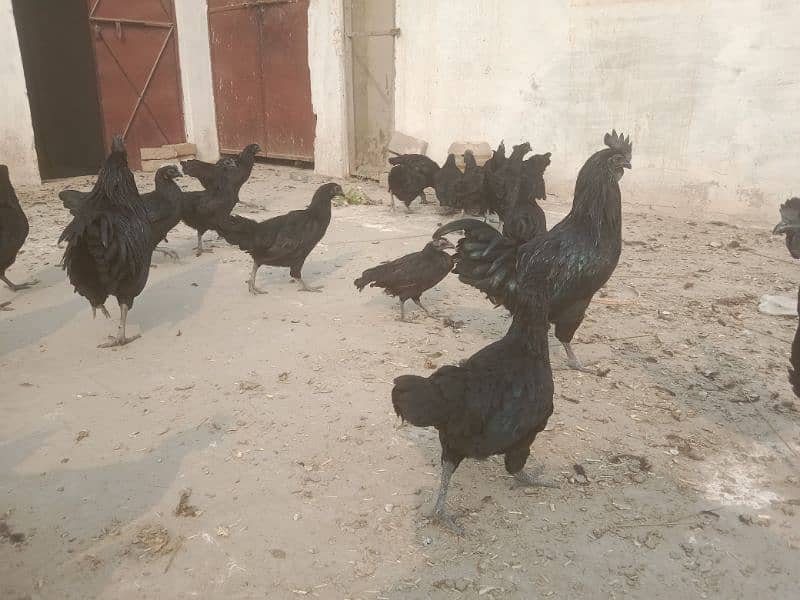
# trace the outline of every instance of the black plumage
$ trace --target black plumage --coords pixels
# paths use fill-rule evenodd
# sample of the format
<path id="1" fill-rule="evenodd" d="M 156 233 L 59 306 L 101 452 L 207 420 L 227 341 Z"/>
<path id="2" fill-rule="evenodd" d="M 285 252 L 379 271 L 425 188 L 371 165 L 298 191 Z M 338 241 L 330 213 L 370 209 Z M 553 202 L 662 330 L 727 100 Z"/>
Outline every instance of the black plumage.
<path id="1" fill-rule="evenodd" d="M 88 299 L 94 313 L 99 308 L 107 315 L 104 304 L 109 295 L 116 296 L 121 312 L 118 334 L 114 340 L 101 346 L 106 347 L 125 344 L 139 337 L 127 338 L 125 332 L 127 314 L 137 296 L 141 293 L 147 281 L 153 246 L 145 207 L 142 202 L 127 162 L 127 155 L 121 136 L 114 136 L 112 149 L 101 168 L 94 188 L 58 240 L 67 244 L 62 263 L 76 292 Z"/>
<path id="2" fill-rule="evenodd" d="M 15 284 L 6 277 L 6 270 L 14 264 L 18 253 L 24 244 L 29 232 L 29 224 L 26 216 L 20 204 L 10 180 L 8 166 L 0 164 L 0 279 L 13 291 L 18 291 L 36 284 L 35 280 L 20 284 Z"/>
<path id="3" fill-rule="evenodd" d="M 459 199 L 459 190 L 464 175 L 456 165 L 455 160 L 455 155 L 451 153 L 448 156 L 444 164 L 436 174 L 434 180 L 434 187 L 437 198 L 441 206 L 454 210 L 461 210 Z"/>
<path id="4" fill-rule="evenodd" d="M 462 281 L 483 291 L 497 305 L 501 304 L 513 312 L 520 299 L 519 283 L 527 271 L 542 263 L 552 266 L 549 319 L 555 326 L 555 335 L 564 345 L 571 367 L 582 368 L 570 345 L 575 332 L 580 325 L 593 295 L 607 282 L 617 265 L 621 251 L 621 196 L 618 182 L 630 164 L 632 148 L 629 139 L 614 133 L 604 136 L 607 148 L 592 154 L 577 176 L 572 211 L 548 232 L 527 242 L 506 237 L 485 223 L 472 219 L 462 219 L 443 226 L 434 233 L 435 238 L 454 231 L 464 231 L 465 235 L 458 243 L 455 270 Z"/>
<path id="5" fill-rule="evenodd" d="M 386 294 L 399 298 L 400 302 L 401 320 L 405 320 L 404 303 L 410 299 L 426 313 L 431 314 L 421 303 L 420 298 L 423 293 L 443 280 L 453 267 L 452 257 L 443 250 L 454 247 L 449 241 L 443 238 L 428 243 L 421 251 L 409 254 L 397 259 L 383 263 L 364 271 L 360 277 L 353 282 L 360 292 L 366 286 L 383 288 Z"/>
<path id="6" fill-rule="evenodd" d="M 780 206 L 781 221 L 775 227 L 772 233 L 785 235 L 786 246 L 791 256 L 796 259 L 800 259 L 800 198 L 792 197 Z M 789 380 L 795 395 L 800 398 L 800 324 L 799 322 L 791 345 L 790 366 L 788 370 Z M 800 287 L 798 287 L 797 306 L 798 317 L 800 317 Z"/>
<path id="7" fill-rule="evenodd" d="M 194 159 L 181 161 L 181 167 L 184 173 L 199 180 L 204 189 L 214 192 L 219 192 L 226 183 L 232 185 L 234 192 L 237 196 L 242 186 L 250 177 L 255 160 L 255 156 L 261 149 L 258 144 L 250 144 L 243 149 L 238 156 L 227 160 L 232 160 L 235 167 L 233 171 L 228 170 L 229 165 L 226 159 L 222 158 L 215 163 L 210 163 Z"/>
<path id="8" fill-rule="evenodd" d="M 536 274 L 528 272 L 525 299 L 519 303 L 509 330 L 503 338 L 482 349 L 460 365 L 441 367 L 428 377 L 405 375 L 395 379 L 391 398 L 395 411 L 404 420 L 421 427 L 434 426 L 439 432 L 442 466 L 441 485 L 434 512 L 434 519 L 456 530 L 461 531 L 445 513 L 445 500 L 451 476 L 464 458 L 483 459 L 492 455 L 504 455 L 506 470 L 522 484 L 556 486 L 554 482 L 539 477 L 540 469 L 529 473 L 524 470 L 534 438 L 544 429 L 553 409 L 553 382 L 548 346 L 547 296 L 549 292 L 546 265 L 540 265 Z"/>
<path id="9" fill-rule="evenodd" d="M 517 243 L 524 243 L 547 231 L 545 214 L 532 195 L 532 170 L 529 161 L 523 161 L 522 153 L 515 153 L 504 163 L 504 181 L 503 186 L 505 194 L 502 204 L 504 206 L 503 235 Z M 545 184 L 542 179 L 541 186 Z"/>
<path id="10" fill-rule="evenodd" d="M 155 246 L 153 250 L 178 258 L 177 254 L 173 251 L 161 248 L 156 245 L 161 241 L 166 241 L 166 235 L 181 221 L 182 207 L 182 190 L 174 180 L 183 176 L 176 165 L 167 165 L 158 169 L 154 176 L 155 190 L 140 195 L 141 200 L 144 205 L 149 224 L 151 241 Z M 64 205 L 73 216 L 77 216 L 87 199 L 91 197 L 92 192 L 81 192 L 76 190 L 68 189 L 60 192 L 59 197 Z"/>
<path id="11" fill-rule="evenodd" d="M 203 248 L 203 236 L 206 231 L 215 230 L 229 215 L 239 201 L 237 184 L 239 172 L 235 161 L 229 158 L 224 158 L 221 163 L 223 174 L 220 179 L 218 186 L 198 191 L 183 192 L 182 222 L 197 231 L 197 246 L 195 250 L 197 256 L 210 251 Z"/>
<path id="12" fill-rule="evenodd" d="M 463 176 L 456 188 L 456 203 L 465 213 L 482 215 L 486 214 L 489 204 L 485 202 L 484 183 L 485 176 L 483 167 L 477 165 L 473 152 L 470 150 L 466 150 L 463 155 L 465 166 Z"/>
<path id="13" fill-rule="evenodd" d="M 532 149 L 528 141 L 513 147 L 512 155 L 492 163 L 489 168 L 484 167 L 484 193 L 486 197 L 484 201 L 489 211 L 497 215 L 501 221 L 506 221 L 506 212 L 509 207 L 506 204 L 506 199 L 509 195 L 510 184 L 508 179 L 512 177 L 512 165 L 520 165 L 525 155 Z M 519 174 L 519 167 L 514 167 Z"/>
<path id="14" fill-rule="evenodd" d="M 429 187 L 434 187 L 436 174 L 439 170 L 439 165 L 427 156 L 420 154 L 399 154 L 388 158 L 388 162 L 392 165 L 388 177 L 388 186 L 392 201 L 392 209 L 394 210 L 394 201 L 395 197 L 402 201 L 410 211 L 410 204 L 419 197 L 423 204 L 427 203 L 424 190 Z"/>
<path id="15" fill-rule="evenodd" d="M 327 183 L 317 189 L 309 206 L 305 209 L 297 210 L 260 222 L 237 215 L 231 215 L 224 220 L 216 230 L 225 240 L 250 254 L 253 259 L 253 266 L 248 284 L 249 291 L 254 294 L 267 293 L 255 287 L 255 279 L 258 268 L 263 265 L 283 267 L 289 267 L 291 277 L 298 281 L 302 291 L 319 291 L 319 288 L 311 288 L 303 281 L 301 271 L 306 258 L 325 234 L 331 219 L 331 202 L 334 197 L 343 195 L 342 187 L 335 183 Z"/>

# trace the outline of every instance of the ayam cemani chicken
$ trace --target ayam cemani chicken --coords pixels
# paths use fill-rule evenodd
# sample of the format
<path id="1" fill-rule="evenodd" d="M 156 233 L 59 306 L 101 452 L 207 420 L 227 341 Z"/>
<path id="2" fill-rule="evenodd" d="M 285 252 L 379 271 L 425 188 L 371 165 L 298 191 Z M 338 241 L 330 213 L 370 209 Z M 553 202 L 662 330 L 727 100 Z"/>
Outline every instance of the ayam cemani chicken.
<path id="1" fill-rule="evenodd" d="M 784 234 L 786 246 L 791 256 L 795 259 L 800 259 L 800 198 L 793 197 L 780 206 L 781 221 L 774 227 L 773 234 Z M 791 348 L 789 375 L 788 379 L 796 396 L 800 399 L 800 322 L 796 329 Z M 797 306 L 798 317 L 800 317 L 800 285 L 798 289 Z"/>
<path id="2" fill-rule="evenodd" d="M 341 186 L 335 183 L 327 183 L 317 189 L 310 204 L 306 209 L 294 211 L 260 222 L 238 215 L 230 215 L 215 229 L 228 242 L 239 247 L 253 258 L 253 265 L 248 284 L 249 291 L 253 294 L 268 293 L 255 286 L 256 275 L 260 266 L 290 267 L 290 276 L 299 283 L 301 291 L 316 292 L 322 288 L 308 286 L 302 278 L 302 268 L 307 257 L 325 234 L 331 219 L 331 202 L 334 197 L 344 195 Z"/>
<path id="3" fill-rule="evenodd" d="M 526 271 L 524 281 L 520 282 L 521 297 L 515 308 L 511 326 L 504 337 L 479 351 L 459 366 L 443 366 L 427 377 L 404 375 L 395 379 L 392 400 L 395 411 L 403 420 L 420 427 L 434 426 L 438 431 L 441 448 L 441 483 L 433 514 L 433 520 L 460 534 L 462 529 L 445 513 L 445 502 L 451 476 L 464 458 L 484 459 L 492 455 L 504 455 L 505 468 L 521 485 L 557 487 L 557 483 L 541 476 L 543 467 L 528 472 L 524 468 L 536 436 L 544 429 L 553 410 L 554 388 L 548 348 L 548 325 L 549 265 L 540 262 Z"/>
<path id="4" fill-rule="evenodd" d="M 399 154 L 388 159 L 392 166 L 388 175 L 388 190 L 391 196 L 391 207 L 393 212 L 395 208 L 395 197 L 405 204 L 410 212 L 410 205 L 415 199 L 420 198 L 423 204 L 428 204 L 424 190 L 429 187 L 434 188 L 436 174 L 439 170 L 439 165 L 427 156 L 420 154 Z"/>
<path id="5" fill-rule="evenodd" d="M 474 219 L 461 219 L 442 226 L 433 235 L 434 239 L 459 230 L 466 235 L 458 242 L 454 271 L 461 281 L 484 292 L 495 305 L 502 305 L 513 313 L 524 292 L 518 283 L 526 278 L 526 272 L 541 263 L 552 265 L 549 321 L 555 324 L 555 335 L 565 348 L 570 366 L 576 369 L 584 369 L 571 347 L 572 338 L 583 319 L 593 296 L 608 280 L 617 266 L 622 247 L 621 224 L 621 196 L 619 184 L 625 169 L 631 168 L 632 146 L 629 139 L 615 131 L 605 136 L 606 148 L 593 154 L 580 170 L 576 181 L 573 205 L 569 214 L 548 232 L 527 242 L 506 237 L 489 225 Z"/>
<path id="6" fill-rule="evenodd" d="M 261 149 L 258 144 L 249 144 L 235 157 L 230 159 L 222 158 L 215 163 L 210 163 L 194 159 L 181 161 L 181 167 L 184 173 L 199 180 L 204 189 L 211 191 L 219 191 L 225 182 L 227 176 L 237 197 L 242 186 L 250 177 L 254 164 L 256 155 Z M 227 171 L 228 163 L 232 160 L 235 167 L 233 172 Z"/>
<path id="7" fill-rule="evenodd" d="M 0 163 L 0 279 L 14 292 L 30 287 L 39 281 L 33 280 L 25 283 L 17 284 L 10 281 L 6 275 L 6 270 L 13 265 L 20 250 L 24 244 L 29 232 L 29 225 L 27 217 L 21 207 L 11 182 L 8 167 Z"/>
<path id="8" fill-rule="evenodd" d="M 121 346 L 140 337 L 126 337 L 126 319 L 135 298 L 141 293 L 148 279 L 152 253 L 155 243 L 152 239 L 146 210 L 136 187 L 133 175 L 128 167 L 126 150 L 121 136 L 114 136 L 111 152 L 102 165 L 94 189 L 61 235 L 59 241 L 67 243 L 62 263 L 75 290 L 90 302 L 94 316 L 98 308 L 108 317 L 104 304 L 109 295 L 116 296 L 121 312 L 117 337 L 99 347 Z"/>
<path id="9" fill-rule="evenodd" d="M 184 192 L 184 207 L 182 211 L 182 222 L 197 231 L 197 246 L 195 250 L 196 256 L 201 256 L 203 252 L 212 252 L 203 247 L 203 236 L 206 231 L 215 230 L 229 215 L 238 202 L 238 183 L 241 171 L 232 158 L 223 158 L 220 162 L 221 173 L 218 182 L 206 189 L 197 191 Z"/>
<path id="10" fill-rule="evenodd" d="M 381 264 L 366 270 L 353 282 L 360 292 L 367 286 L 383 288 L 387 295 L 398 297 L 400 302 L 400 320 L 405 321 L 404 303 L 410 299 L 429 316 L 430 312 L 421 303 L 420 298 L 423 293 L 443 280 L 453 267 L 452 257 L 443 250 L 455 248 L 445 237 L 427 243 L 423 250 Z"/>
<path id="11" fill-rule="evenodd" d="M 166 240 L 167 234 L 180 222 L 182 213 L 182 190 L 174 180 L 182 177 L 181 171 L 174 165 L 166 165 L 159 168 L 154 175 L 155 190 L 140 195 L 141 200 L 145 207 L 152 241 L 156 244 Z M 59 193 L 59 198 L 72 215 L 76 217 L 87 198 L 91 197 L 91 192 L 84 192 L 68 189 Z M 156 246 L 152 249 L 167 255 L 175 259 L 179 258 L 176 252 Z"/>

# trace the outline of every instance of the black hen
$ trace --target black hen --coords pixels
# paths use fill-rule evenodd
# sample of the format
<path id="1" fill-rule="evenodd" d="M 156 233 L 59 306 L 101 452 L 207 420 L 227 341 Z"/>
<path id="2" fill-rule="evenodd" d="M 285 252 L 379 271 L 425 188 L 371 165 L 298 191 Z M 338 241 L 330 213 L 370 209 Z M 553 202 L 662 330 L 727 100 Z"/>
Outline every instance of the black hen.
<path id="1" fill-rule="evenodd" d="M 502 203 L 504 207 L 503 236 L 512 240 L 517 243 L 524 243 L 547 231 L 545 214 L 532 195 L 531 190 L 530 163 L 522 160 L 522 154 L 516 153 L 506 162 L 504 168 L 504 186 L 506 195 Z M 541 185 L 545 186 L 542 179 Z"/>
<path id="2" fill-rule="evenodd" d="M 445 500 L 451 476 L 464 458 L 483 459 L 492 455 L 505 454 L 505 467 L 521 484 L 555 486 L 554 482 L 539 478 L 541 468 L 529 473 L 524 470 L 534 438 L 544 429 L 553 409 L 553 382 L 548 346 L 547 296 L 549 291 L 546 265 L 540 265 L 537 272 L 529 271 L 523 286 L 526 290 L 525 299 L 519 303 L 511 325 L 505 337 L 479 351 L 459 366 L 443 366 L 429 376 L 404 375 L 395 379 L 392 394 L 392 403 L 397 414 L 404 420 L 421 427 L 433 426 L 438 430 L 442 451 L 441 485 L 433 515 L 435 520 L 456 530 L 461 531 L 445 514 Z"/>
<path id="3" fill-rule="evenodd" d="M 394 201 L 395 197 L 401 200 L 410 211 L 410 205 L 416 198 L 420 198 L 423 204 L 428 204 L 424 190 L 435 185 L 435 176 L 439 169 L 439 165 L 427 156 L 420 154 L 403 154 L 389 157 L 388 162 L 393 165 L 388 177 L 389 191 L 392 198 L 392 211 L 395 206 Z"/>
<path id="4" fill-rule="evenodd" d="M 492 152 L 492 156 L 484 163 L 484 169 L 487 171 L 497 171 L 503 166 L 506 161 L 504 141 L 501 140 L 496 150 Z"/>
<path id="5" fill-rule="evenodd" d="M 182 197 L 182 190 L 174 180 L 183 176 L 176 165 L 166 165 L 157 170 L 154 177 L 155 190 L 140 196 L 145 208 L 149 223 L 152 243 L 156 244 L 166 240 L 167 233 L 181 221 Z M 87 199 L 91 197 L 92 192 L 84 192 L 68 189 L 59 193 L 59 197 L 64 205 L 73 216 L 77 216 Z M 178 258 L 177 254 L 173 251 L 161 248 L 156 245 L 153 250 Z"/>
<path id="6" fill-rule="evenodd" d="M 442 281 L 453 267 L 452 257 L 443 250 L 455 247 L 447 240 L 443 238 L 429 242 L 422 250 L 382 264 L 364 271 L 360 277 L 353 282 L 360 292 L 366 286 L 383 288 L 386 294 L 399 298 L 400 302 L 401 320 L 405 321 L 404 303 L 410 299 L 425 312 L 430 315 L 429 311 L 420 302 L 421 294 Z"/>
<path id="7" fill-rule="evenodd" d="M 200 256 L 204 252 L 211 252 L 203 247 L 203 234 L 209 230 L 214 230 L 228 217 L 238 201 L 238 190 L 236 184 L 238 180 L 238 168 L 233 159 L 226 158 L 221 161 L 223 172 L 218 187 L 199 191 L 184 192 L 183 199 L 182 221 L 188 226 L 196 230 L 197 234 L 196 256 Z"/>
<path id="8" fill-rule="evenodd" d="M 127 162 L 127 154 L 121 136 L 114 136 L 110 153 L 100 170 L 97 181 L 91 193 L 60 237 L 59 242 L 68 242 L 63 259 L 63 265 L 76 292 L 88 299 L 94 315 L 98 307 L 108 317 L 104 304 L 109 295 L 115 296 L 120 306 L 121 314 L 117 337 L 100 347 L 123 345 L 139 337 L 127 338 L 125 332 L 127 313 L 146 284 L 154 244 L 152 240 L 146 212 Z"/>
<path id="9" fill-rule="evenodd" d="M 456 231 L 464 231 L 465 237 L 458 242 L 455 271 L 462 281 L 481 290 L 497 305 L 501 304 L 513 312 L 521 299 L 518 281 L 524 278 L 527 271 L 544 262 L 552 266 L 549 320 L 556 325 L 555 335 L 564 345 L 571 368 L 582 368 L 570 345 L 575 332 L 580 325 L 593 296 L 609 279 L 616 267 L 621 251 L 621 197 L 619 181 L 630 164 L 632 148 L 629 139 L 614 133 L 605 135 L 606 148 L 593 154 L 583 166 L 577 178 L 572 209 L 566 217 L 545 234 L 525 243 L 505 236 L 486 224 L 473 219 L 458 220 L 439 228 L 434 234 L 434 238 Z"/>
<path id="10" fill-rule="evenodd" d="M 785 242 L 791 256 L 796 259 L 800 259 L 800 198 L 793 197 L 780 206 L 781 222 L 774 227 L 773 234 L 785 234 Z M 789 381 L 796 396 L 800 398 L 800 324 L 798 324 L 791 347 L 789 375 Z M 798 290 L 797 311 L 800 318 L 800 286 Z"/>
<path id="11" fill-rule="evenodd" d="M 454 210 L 461 210 L 459 199 L 459 191 L 462 184 L 463 174 L 460 169 L 456 166 L 454 154 L 449 154 L 444 164 L 435 176 L 434 188 L 436 193 L 437 198 L 441 206 Z"/>
<path id="12" fill-rule="evenodd" d="M 546 188 L 544 178 L 544 172 L 551 162 L 551 152 L 543 154 L 536 154 L 525 160 L 524 159 L 522 170 L 522 196 L 526 198 L 530 198 L 534 200 L 546 200 Z"/>
<path id="13" fill-rule="evenodd" d="M 253 259 L 253 265 L 248 285 L 249 291 L 254 294 L 267 293 L 255 287 L 255 279 L 258 268 L 263 265 L 289 267 L 291 277 L 299 282 L 302 291 L 319 291 L 320 288 L 309 287 L 302 278 L 301 271 L 306 258 L 325 234 L 331 219 L 331 202 L 334 197 L 343 195 L 343 189 L 336 183 L 327 183 L 317 189 L 310 204 L 306 209 L 293 211 L 261 222 L 237 215 L 231 215 L 221 223 L 216 230 L 225 240 L 250 254 Z"/>
<path id="14" fill-rule="evenodd" d="M 214 192 L 219 192 L 227 182 L 232 185 L 234 192 L 237 196 L 242 186 L 250 178 L 256 155 L 261 149 L 258 144 L 250 144 L 243 149 L 240 154 L 232 159 L 235 166 L 234 172 L 228 171 L 228 164 L 226 159 L 222 158 L 216 163 L 210 163 L 198 160 L 191 160 L 181 161 L 181 167 L 184 173 L 199 180 L 204 189 Z"/>
<path id="15" fill-rule="evenodd" d="M 20 204 L 10 180 L 9 171 L 6 165 L 0 164 L 0 279 L 13 291 L 18 291 L 36 284 L 36 280 L 20 284 L 14 284 L 6 277 L 5 272 L 14 262 L 27 237 L 29 230 L 28 220 Z"/>
<path id="16" fill-rule="evenodd" d="M 509 158 L 499 161 L 500 166 L 491 165 L 488 169 L 484 167 L 485 175 L 484 193 L 486 197 L 484 201 L 489 211 L 495 213 L 501 221 L 505 221 L 507 208 L 506 203 L 506 197 L 518 196 L 516 194 L 509 195 L 509 189 L 513 184 L 508 180 L 513 177 L 512 168 L 518 171 L 518 167 L 511 165 L 521 165 L 524 157 L 531 149 L 530 143 L 526 142 L 515 146 Z"/>
<path id="17" fill-rule="evenodd" d="M 484 191 L 484 180 L 485 176 L 483 167 L 478 166 L 473 153 L 470 149 L 464 152 L 465 168 L 460 182 L 457 187 L 457 203 L 465 213 L 484 215 L 488 209 L 488 205 L 484 200 L 485 196 Z"/>

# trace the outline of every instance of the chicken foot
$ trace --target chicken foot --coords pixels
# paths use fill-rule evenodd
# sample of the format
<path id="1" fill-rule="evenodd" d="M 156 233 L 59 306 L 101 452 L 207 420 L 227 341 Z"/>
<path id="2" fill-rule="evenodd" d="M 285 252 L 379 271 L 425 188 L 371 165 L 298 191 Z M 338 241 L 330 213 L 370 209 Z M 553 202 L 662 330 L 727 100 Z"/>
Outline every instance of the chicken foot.
<path id="1" fill-rule="evenodd" d="M 179 260 L 179 255 L 174 250 L 163 248 L 157 245 L 154 249 L 155 252 L 158 252 L 170 257 L 174 260 Z"/>
<path id="2" fill-rule="evenodd" d="M 567 342 L 561 342 L 567 355 L 567 363 L 570 369 L 572 369 L 595 375 L 598 373 L 590 369 L 579 360 L 571 346 L 571 343 Z"/>
<path id="3" fill-rule="evenodd" d="M 422 305 L 419 299 L 413 299 L 413 302 L 421 309 L 425 312 L 427 316 L 431 317 L 433 316 L 432 314 L 426 307 Z"/>
<path id="4" fill-rule="evenodd" d="M 457 467 L 454 463 L 447 461 L 442 461 L 441 479 L 439 492 L 432 517 L 433 522 L 449 530 L 457 535 L 463 535 L 464 531 L 462 527 L 457 524 L 453 518 L 445 513 L 445 503 L 451 477 Z"/>
<path id="5" fill-rule="evenodd" d="M 117 336 L 110 341 L 98 346 L 100 348 L 108 348 L 120 346 L 123 346 L 141 337 L 139 334 L 129 338 L 126 337 L 125 333 L 127 316 L 129 309 L 128 305 L 124 304 L 120 304 L 120 321 Z"/>
<path id="6" fill-rule="evenodd" d="M 5 275 L 1 275 L 0 278 L 11 290 L 15 292 L 29 288 L 39 283 L 39 280 L 35 279 L 21 284 L 15 284 L 8 279 Z"/>
<path id="7" fill-rule="evenodd" d="M 321 292 L 323 286 L 310 286 L 300 277 L 295 279 L 299 284 L 299 291 L 308 292 Z"/>
<path id="8" fill-rule="evenodd" d="M 516 481 L 516 486 L 533 487 L 543 487 L 558 488 L 559 486 L 557 482 L 543 477 L 544 467 L 540 465 L 533 468 L 532 472 L 528 472 L 523 469 L 513 474 L 513 476 Z"/>
<path id="9" fill-rule="evenodd" d="M 259 289 L 255 284 L 256 274 L 258 270 L 260 265 L 254 262 L 252 268 L 250 277 L 248 281 L 248 289 L 250 293 L 256 295 L 263 294 L 267 294 L 268 292 L 264 290 Z"/>

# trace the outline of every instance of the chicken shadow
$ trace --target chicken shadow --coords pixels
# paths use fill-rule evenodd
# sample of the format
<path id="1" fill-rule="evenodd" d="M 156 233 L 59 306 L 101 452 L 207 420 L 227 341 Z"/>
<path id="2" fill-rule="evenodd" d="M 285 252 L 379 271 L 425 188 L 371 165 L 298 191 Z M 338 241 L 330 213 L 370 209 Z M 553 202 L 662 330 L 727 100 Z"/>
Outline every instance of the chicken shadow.
<path id="1" fill-rule="evenodd" d="M 4 493 L 0 514 L 10 511 L 7 521 L 10 528 L 26 537 L 22 545 L 0 544 L 0 579 L 8 584 L 11 591 L 23 596 L 35 582 L 55 579 L 61 569 L 75 569 L 77 561 L 88 556 L 93 557 L 131 543 L 135 535 L 132 524 L 156 507 L 176 479 L 186 456 L 207 447 L 218 434 L 209 428 L 192 427 L 165 439 L 149 452 L 130 453 L 131 460 L 123 460 L 85 469 L 56 468 L 44 473 L 18 473 L 20 464 L 46 444 L 51 431 L 39 431 L 0 446 L 0 479 Z M 83 578 L 77 597 L 98 597 L 115 571 L 110 566 L 92 571 L 92 576 Z M 113 529 L 121 535 L 107 537 L 103 533 Z"/>
<path id="2" fill-rule="evenodd" d="M 131 312 L 129 322 L 146 331 L 165 323 L 177 323 L 199 309 L 212 282 L 218 265 L 214 262 L 193 265 L 188 269 L 184 268 L 146 287 Z M 78 315 L 91 315 L 85 298 L 73 294 L 72 298 L 60 305 L 50 306 L 6 318 L 0 324 L 2 335 L 0 339 L 0 356 L 33 344 L 60 329 Z M 118 317 L 113 305 L 114 301 L 111 297 L 107 304 L 114 320 Z"/>

